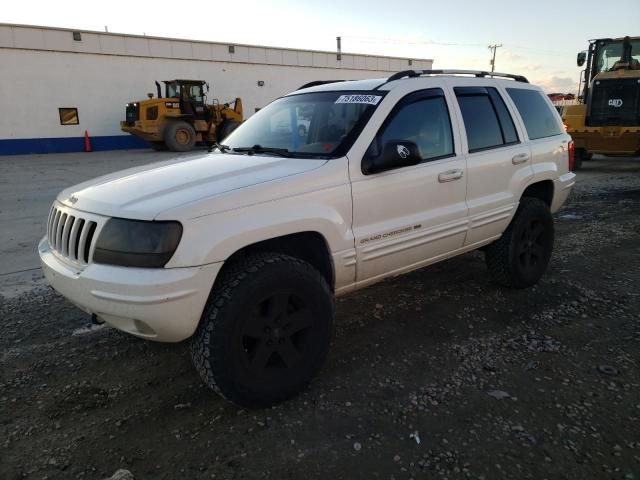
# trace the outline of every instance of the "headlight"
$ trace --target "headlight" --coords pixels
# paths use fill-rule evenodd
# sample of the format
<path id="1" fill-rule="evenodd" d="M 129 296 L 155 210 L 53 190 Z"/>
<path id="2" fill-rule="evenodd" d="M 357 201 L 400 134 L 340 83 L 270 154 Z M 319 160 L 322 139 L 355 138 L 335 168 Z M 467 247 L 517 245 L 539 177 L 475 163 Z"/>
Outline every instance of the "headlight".
<path id="1" fill-rule="evenodd" d="M 99 235 L 93 257 L 93 262 L 98 263 L 133 267 L 162 268 L 170 259 L 178 246 L 182 233 L 182 225 L 175 221 L 145 221 L 111 218 L 107 222 Z"/>

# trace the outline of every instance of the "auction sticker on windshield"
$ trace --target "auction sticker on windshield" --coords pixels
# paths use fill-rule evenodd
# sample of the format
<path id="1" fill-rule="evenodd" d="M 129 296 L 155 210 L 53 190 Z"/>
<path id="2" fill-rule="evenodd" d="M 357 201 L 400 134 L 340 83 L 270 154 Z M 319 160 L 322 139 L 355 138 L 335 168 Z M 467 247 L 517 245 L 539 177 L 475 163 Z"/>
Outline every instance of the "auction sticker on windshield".
<path id="1" fill-rule="evenodd" d="M 348 104 L 366 104 L 377 105 L 383 96 L 369 95 L 362 95 L 352 94 L 350 95 L 342 95 L 334 102 L 337 104 L 343 103 Z"/>

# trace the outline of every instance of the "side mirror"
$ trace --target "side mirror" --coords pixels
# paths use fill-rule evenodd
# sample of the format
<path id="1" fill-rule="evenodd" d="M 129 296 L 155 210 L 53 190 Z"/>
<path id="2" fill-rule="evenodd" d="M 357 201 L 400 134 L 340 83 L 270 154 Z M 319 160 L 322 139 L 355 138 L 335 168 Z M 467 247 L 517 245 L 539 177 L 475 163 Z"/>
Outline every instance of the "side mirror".
<path id="1" fill-rule="evenodd" d="M 583 51 L 577 54 L 577 66 L 580 67 L 585 63 L 587 54 L 585 53 L 587 52 Z"/>
<path id="2" fill-rule="evenodd" d="M 370 174 L 408 166 L 417 165 L 422 161 L 417 145 L 413 142 L 400 140 L 392 140 L 385 144 L 380 155 L 375 156 L 367 155 L 363 160 L 362 170 L 366 174 Z"/>

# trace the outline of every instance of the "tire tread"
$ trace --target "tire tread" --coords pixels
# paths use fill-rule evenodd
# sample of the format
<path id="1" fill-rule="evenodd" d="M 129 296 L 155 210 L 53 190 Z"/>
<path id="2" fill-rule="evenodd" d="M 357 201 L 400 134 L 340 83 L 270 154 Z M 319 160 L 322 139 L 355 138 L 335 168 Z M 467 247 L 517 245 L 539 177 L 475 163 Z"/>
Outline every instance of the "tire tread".
<path id="1" fill-rule="evenodd" d="M 502 286 L 513 288 L 524 288 L 530 285 L 525 282 L 514 272 L 513 263 L 513 233 L 515 226 L 522 218 L 531 214 L 535 211 L 541 208 L 548 209 L 548 205 L 536 197 L 522 197 L 517 210 L 512 220 L 500 238 L 485 248 L 485 258 L 490 276 L 493 282 Z"/>
<path id="2" fill-rule="evenodd" d="M 285 254 L 273 253 L 258 253 L 246 257 L 224 266 L 212 290 L 199 325 L 191 341 L 191 349 L 193 362 L 200 376 L 209 387 L 224 399 L 243 407 L 263 407 L 279 403 L 290 397 L 288 393 L 279 396 L 275 395 L 267 399 L 253 395 L 250 391 L 244 390 L 237 384 L 220 372 L 215 372 L 209 359 L 216 356 L 222 356 L 221 342 L 212 341 L 216 335 L 222 335 L 223 323 L 220 319 L 224 314 L 225 309 L 233 298 L 235 290 L 252 275 L 268 265 L 280 262 L 286 263 L 290 268 L 304 270 L 315 275 L 326 294 L 330 296 L 332 303 L 332 313 L 335 313 L 335 303 L 330 288 L 321 274 L 305 261 Z M 319 364 L 313 374 L 319 370 Z"/>

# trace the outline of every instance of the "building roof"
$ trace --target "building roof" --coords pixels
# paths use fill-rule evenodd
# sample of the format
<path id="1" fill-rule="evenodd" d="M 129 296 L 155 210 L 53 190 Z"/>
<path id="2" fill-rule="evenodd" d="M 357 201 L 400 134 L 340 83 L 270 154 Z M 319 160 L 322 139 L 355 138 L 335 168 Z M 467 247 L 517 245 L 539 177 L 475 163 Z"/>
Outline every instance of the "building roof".
<path id="1" fill-rule="evenodd" d="M 264 46 L 170 38 L 52 27 L 0 23 L 0 48 L 80 53 L 137 57 L 160 58 L 202 61 L 215 61 L 237 63 L 262 64 L 324 68 L 340 68 L 362 70 L 392 72 L 409 68 L 431 68 L 433 60 L 359 54 L 342 53 L 339 61 L 336 52 L 309 50 Z"/>

